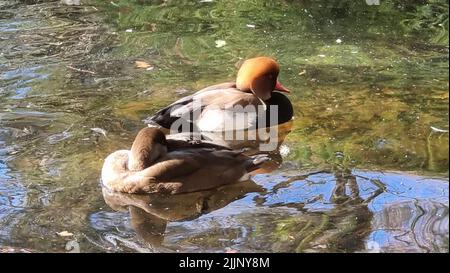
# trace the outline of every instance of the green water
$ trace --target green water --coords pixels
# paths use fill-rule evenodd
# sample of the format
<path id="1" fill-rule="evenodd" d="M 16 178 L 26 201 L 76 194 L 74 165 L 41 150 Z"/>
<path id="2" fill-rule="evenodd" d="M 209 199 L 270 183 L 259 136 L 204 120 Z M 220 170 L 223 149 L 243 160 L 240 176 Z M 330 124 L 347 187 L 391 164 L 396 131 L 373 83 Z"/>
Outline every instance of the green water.
<path id="1" fill-rule="evenodd" d="M 336 252 L 397 251 L 448 252 L 448 127 L 449 122 L 448 49 L 448 1 L 381 1 L 381 6 L 369 6 L 363 1 L 132 1 L 83 1 L 82 6 L 66 6 L 57 1 L 0 1 L 0 249 L 65 252 L 67 242 L 77 243 L 82 251 L 241 251 Z M 260 55 L 277 57 L 281 65 L 280 81 L 293 92 L 290 97 L 296 111 L 293 126 L 282 147 L 282 163 L 271 173 L 255 175 L 253 184 L 183 197 L 149 197 L 117 196 L 106 202 L 126 210 L 117 212 L 105 203 L 99 183 L 99 176 L 103 158 L 116 149 L 129 147 L 136 132 L 144 126 L 143 119 L 174 100 L 209 85 L 234 79 L 239 60 Z M 136 68 L 135 61 L 144 61 L 152 66 L 149 70 Z M 73 236 L 58 236 L 60 231 L 69 231 Z M 153 211 L 144 206 L 149 203 L 155 202 Z"/>

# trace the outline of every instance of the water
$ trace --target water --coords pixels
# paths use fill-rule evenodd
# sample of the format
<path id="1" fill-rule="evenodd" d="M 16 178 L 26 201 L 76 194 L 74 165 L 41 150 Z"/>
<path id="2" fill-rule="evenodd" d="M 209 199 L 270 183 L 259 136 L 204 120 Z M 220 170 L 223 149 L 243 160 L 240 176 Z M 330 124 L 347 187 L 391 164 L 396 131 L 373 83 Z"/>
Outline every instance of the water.
<path id="1" fill-rule="evenodd" d="M 275 4 L 268 1 L 173 1 L 92 1 L 90 5 L 68 6 L 56 1 L 0 1 L 0 251 L 118 251 L 317 252 L 448 252 L 448 21 L 426 17 L 426 8 L 438 12 L 444 3 L 425 6 L 385 1 L 378 7 L 352 1 L 285 1 Z M 176 196 L 131 196 L 101 192 L 99 176 L 103 158 L 116 149 L 129 147 L 134 135 L 143 125 L 142 120 L 169 102 L 208 85 L 233 79 L 239 60 L 258 55 L 271 55 L 278 59 L 282 67 L 280 81 L 293 92 L 290 96 L 296 112 L 292 128 L 281 147 L 282 160 L 267 172 L 256 175 L 251 182 L 207 192 Z M 134 61 L 146 61 L 153 69 L 137 69 Z M 63 231 L 73 234 L 68 236 L 57 235 Z"/>

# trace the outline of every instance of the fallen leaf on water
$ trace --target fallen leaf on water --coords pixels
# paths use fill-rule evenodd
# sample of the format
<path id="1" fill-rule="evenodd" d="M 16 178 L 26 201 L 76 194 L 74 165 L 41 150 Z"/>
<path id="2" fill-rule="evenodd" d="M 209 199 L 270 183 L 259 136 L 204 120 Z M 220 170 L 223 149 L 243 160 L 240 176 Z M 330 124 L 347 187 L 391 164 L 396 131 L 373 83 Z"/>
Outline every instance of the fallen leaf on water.
<path id="1" fill-rule="evenodd" d="M 146 69 L 152 67 L 150 64 L 144 61 L 135 61 L 135 64 L 136 68 Z"/>
<path id="2" fill-rule="evenodd" d="M 62 237 L 68 237 L 73 236 L 73 233 L 71 233 L 67 231 L 63 231 L 56 234 Z"/>

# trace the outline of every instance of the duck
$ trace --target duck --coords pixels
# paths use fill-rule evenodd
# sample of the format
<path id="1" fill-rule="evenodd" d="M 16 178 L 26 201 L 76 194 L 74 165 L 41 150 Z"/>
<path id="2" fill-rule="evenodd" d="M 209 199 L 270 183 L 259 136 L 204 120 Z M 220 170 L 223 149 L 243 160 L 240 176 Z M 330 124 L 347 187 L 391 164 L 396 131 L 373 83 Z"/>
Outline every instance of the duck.
<path id="1" fill-rule="evenodd" d="M 291 102 L 283 93 L 290 93 L 289 89 L 285 88 L 278 80 L 280 66 L 274 58 L 262 56 L 245 60 L 239 69 L 235 81 L 218 84 L 207 87 L 189 96 L 184 97 L 158 111 L 152 116 L 143 121 L 150 126 L 158 126 L 176 132 L 196 131 L 205 132 L 217 132 L 229 130 L 231 125 L 231 130 L 243 130 L 270 127 L 290 121 L 293 117 L 293 107 Z"/>
<path id="2" fill-rule="evenodd" d="M 130 150 L 118 150 L 107 156 L 102 167 L 101 176 L 102 185 L 110 190 L 124 193 L 143 194 L 150 193 L 177 194 L 207 190 L 249 179 L 249 174 L 269 159 L 266 155 L 262 154 L 251 156 L 244 155 L 242 151 L 234 150 L 212 143 L 198 141 L 189 141 L 167 138 L 163 131 L 155 127 L 147 127 L 140 130 L 134 140 Z"/>

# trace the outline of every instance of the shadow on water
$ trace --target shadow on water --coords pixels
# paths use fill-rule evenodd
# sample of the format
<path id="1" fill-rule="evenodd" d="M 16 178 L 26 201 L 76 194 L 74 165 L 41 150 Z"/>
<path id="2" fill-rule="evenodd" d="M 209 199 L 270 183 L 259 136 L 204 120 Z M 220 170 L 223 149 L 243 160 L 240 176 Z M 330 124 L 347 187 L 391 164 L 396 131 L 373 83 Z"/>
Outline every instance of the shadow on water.
<path id="1" fill-rule="evenodd" d="M 368 6 L 362 1 L 274 1 L 254 0 L 236 5 L 236 1 L 81 1 L 82 5 L 67 5 L 60 1 L 29 1 L 9 0 L 0 2 L 0 251 L 115 251 L 218 251 L 361 252 L 379 251 L 412 252 L 448 252 L 448 14 L 446 1 L 381 1 L 381 6 Z M 235 63 L 255 55 L 274 55 L 282 64 L 281 81 L 294 92 L 290 95 L 296 117 L 272 155 L 273 162 L 253 177 L 251 182 L 187 197 L 116 197 L 106 203 L 126 211 L 112 211 L 104 202 L 98 180 L 102 161 L 111 151 L 129 147 L 136 132 L 144 125 L 143 120 L 168 103 L 211 84 L 232 80 L 236 72 Z M 147 62 L 147 69 L 136 67 L 135 61 Z M 142 200 L 151 201 L 155 208 L 143 207 Z M 243 143 L 228 143 L 240 149 Z"/>

